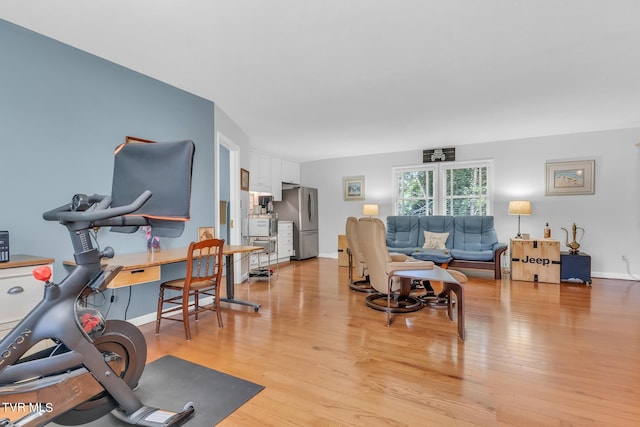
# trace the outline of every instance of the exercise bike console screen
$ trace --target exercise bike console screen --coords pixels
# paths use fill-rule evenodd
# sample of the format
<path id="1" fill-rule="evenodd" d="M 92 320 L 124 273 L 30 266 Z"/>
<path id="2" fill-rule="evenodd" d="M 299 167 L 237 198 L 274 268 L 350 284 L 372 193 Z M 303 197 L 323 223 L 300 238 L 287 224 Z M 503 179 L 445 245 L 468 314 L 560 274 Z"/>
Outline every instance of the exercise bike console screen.
<path id="1" fill-rule="evenodd" d="M 123 144 L 116 148 L 112 188 L 113 206 L 115 207 L 129 204 L 145 190 L 149 190 L 154 194 L 142 208 L 130 215 L 146 216 L 157 237 L 179 237 L 184 229 L 184 222 L 189 220 L 191 187 L 192 165 L 195 148 L 193 141 L 179 141 L 175 142 L 143 143 Z M 117 227 L 111 231 L 131 233 L 137 231 L 137 227 Z"/>

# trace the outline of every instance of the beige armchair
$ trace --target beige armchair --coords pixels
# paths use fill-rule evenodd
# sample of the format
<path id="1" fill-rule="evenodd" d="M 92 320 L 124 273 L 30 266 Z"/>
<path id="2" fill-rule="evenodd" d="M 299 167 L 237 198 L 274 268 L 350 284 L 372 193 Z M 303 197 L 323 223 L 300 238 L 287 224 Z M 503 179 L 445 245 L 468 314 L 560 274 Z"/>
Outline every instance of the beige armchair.
<path id="1" fill-rule="evenodd" d="M 467 280 L 466 275 L 454 270 L 446 270 L 434 265 L 432 261 L 419 261 L 402 254 L 389 254 L 386 245 L 385 224 L 377 218 L 361 218 L 358 222 L 358 236 L 362 252 L 368 269 L 371 285 L 378 293 L 367 296 L 365 300 L 370 307 L 387 312 L 387 325 L 390 325 L 390 313 L 415 311 L 421 308 L 422 304 L 419 299 L 410 296 L 412 279 L 426 280 L 442 283 L 442 293 L 448 296 L 447 312 L 449 319 L 453 321 L 453 302 L 452 293 L 456 296 L 458 319 L 458 334 L 463 341 L 465 337 L 464 310 L 464 289 L 462 284 Z"/>
<path id="2" fill-rule="evenodd" d="M 376 291 L 371 286 L 366 264 L 360 248 L 357 229 L 358 225 L 358 219 L 354 217 L 348 217 L 346 223 L 345 231 L 348 248 L 347 247 L 349 266 L 349 285 L 352 290 L 371 293 Z M 362 279 L 355 280 L 354 276 Z"/>
<path id="3" fill-rule="evenodd" d="M 390 254 L 386 247 L 385 227 L 383 222 L 376 218 L 360 218 L 358 222 L 358 237 L 362 253 L 367 266 L 371 285 L 376 293 L 366 297 L 365 302 L 369 307 L 389 313 L 405 313 L 419 310 L 424 306 L 420 300 L 410 295 L 411 289 L 411 278 L 400 278 L 393 275 L 395 271 L 406 270 L 433 269 L 434 263 L 430 261 L 419 261 L 402 254 Z"/>

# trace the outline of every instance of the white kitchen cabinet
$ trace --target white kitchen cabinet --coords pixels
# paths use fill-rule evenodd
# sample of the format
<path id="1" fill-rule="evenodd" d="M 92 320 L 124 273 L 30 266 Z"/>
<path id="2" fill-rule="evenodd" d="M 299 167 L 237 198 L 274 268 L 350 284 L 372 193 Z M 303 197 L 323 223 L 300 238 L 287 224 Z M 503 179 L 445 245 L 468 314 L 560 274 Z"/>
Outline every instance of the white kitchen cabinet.
<path id="1" fill-rule="evenodd" d="M 295 184 L 300 184 L 300 165 L 297 163 L 270 156 L 260 152 L 251 150 L 250 153 L 250 191 L 271 194 L 274 201 L 282 201 L 282 183 Z"/>
<path id="2" fill-rule="evenodd" d="M 282 169 L 283 160 L 276 158 L 271 158 L 271 192 L 274 201 L 282 201 Z"/>
<path id="3" fill-rule="evenodd" d="M 297 163 L 285 160 L 282 160 L 282 182 L 292 184 L 300 184 L 300 165 Z"/>
<path id="4" fill-rule="evenodd" d="M 272 158 L 265 154 L 255 151 L 250 151 L 250 191 L 257 192 L 271 193 L 272 187 Z"/>

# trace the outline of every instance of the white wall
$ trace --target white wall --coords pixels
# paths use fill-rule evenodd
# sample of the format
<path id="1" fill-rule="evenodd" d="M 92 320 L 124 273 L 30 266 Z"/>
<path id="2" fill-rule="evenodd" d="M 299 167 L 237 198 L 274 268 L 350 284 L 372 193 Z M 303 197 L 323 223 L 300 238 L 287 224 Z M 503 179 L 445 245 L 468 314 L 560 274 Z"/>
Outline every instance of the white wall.
<path id="1" fill-rule="evenodd" d="M 232 141 L 239 146 L 242 152 L 242 156 L 240 160 L 240 166 L 248 170 L 250 161 L 249 159 L 250 139 L 248 135 L 217 105 L 214 105 L 215 123 L 215 131 L 223 134 Z"/>
<path id="2" fill-rule="evenodd" d="M 640 139 L 640 128 L 544 137 L 456 146 L 456 159 L 460 161 L 490 159 L 494 161 L 494 192 L 493 207 L 497 232 L 501 241 L 507 242 L 517 231 L 517 218 L 506 214 L 509 200 L 522 198 L 531 200 L 533 213 L 522 217 L 522 232 L 541 238 L 545 223 L 549 221 L 553 238 L 559 239 L 564 249 L 565 234 L 560 227 L 570 230 L 573 222 L 586 230 L 580 250 L 592 256 L 592 273 L 594 277 L 629 278 L 626 265 L 621 259 L 622 253 L 629 259 L 631 273 L 636 277 L 640 276 L 640 155 L 640 148 L 635 145 Z M 392 167 L 422 164 L 422 150 L 325 160 L 301 164 L 302 185 L 319 188 L 320 256 L 337 257 L 337 234 L 343 234 L 347 216 L 361 216 L 363 203 L 380 203 L 380 218 L 393 214 L 392 199 Z M 594 159 L 596 163 L 594 195 L 570 196 L 545 196 L 545 163 L 549 162 Z M 365 201 L 343 201 L 342 177 L 365 175 Z"/>
<path id="3" fill-rule="evenodd" d="M 249 170 L 250 161 L 249 157 L 250 141 L 250 137 L 221 109 L 216 105 L 214 106 L 215 120 L 215 132 L 221 134 L 226 138 L 238 146 L 240 150 L 239 167 Z M 249 198 L 249 192 L 241 191 L 240 197 L 241 201 L 241 218 L 243 218 L 248 214 Z M 238 169 L 237 173 L 239 177 L 240 172 Z"/>

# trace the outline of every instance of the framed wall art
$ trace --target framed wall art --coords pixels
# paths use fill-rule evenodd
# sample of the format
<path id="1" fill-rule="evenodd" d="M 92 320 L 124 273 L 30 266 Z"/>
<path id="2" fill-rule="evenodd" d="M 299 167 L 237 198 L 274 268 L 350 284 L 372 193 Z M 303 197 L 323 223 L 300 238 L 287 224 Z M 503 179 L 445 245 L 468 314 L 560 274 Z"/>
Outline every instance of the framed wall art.
<path id="1" fill-rule="evenodd" d="M 578 161 L 562 162 L 546 163 L 546 188 L 545 195 L 587 195 L 595 193 L 595 160 L 587 160 L 585 161 Z"/>
<path id="2" fill-rule="evenodd" d="M 240 173 L 240 187 L 242 191 L 249 191 L 250 174 L 248 170 L 241 168 Z"/>
<path id="3" fill-rule="evenodd" d="M 344 199 L 345 201 L 358 200 L 364 200 L 365 196 L 365 181 L 363 176 L 358 176 L 356 177 L 347 177 L 343 178 L 343 185 Z"/>
<path id="4" fill-rule="evenodd" d="M 199 227 L 198 230 L 198 241 L 208 240 L 209 239 L 213 239 L 215 236 L 215 232 L 214 227 Z"/>

